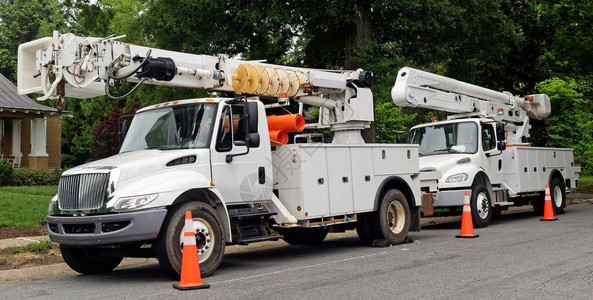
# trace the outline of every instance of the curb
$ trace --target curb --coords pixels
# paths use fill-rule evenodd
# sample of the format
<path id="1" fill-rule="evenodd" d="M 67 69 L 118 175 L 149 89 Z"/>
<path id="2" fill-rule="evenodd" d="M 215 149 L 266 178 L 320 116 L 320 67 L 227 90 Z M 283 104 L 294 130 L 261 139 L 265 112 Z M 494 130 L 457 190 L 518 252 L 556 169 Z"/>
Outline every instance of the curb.
<path id="1" fill-rule="evenodd" d="M 5 249 L 11 247 L 15 247 L 24 246 L 30 243 L 38 242 L 39 241 L 45 238 L 49 240 L 49 237 L 45 235 L 44 236 L 22 237 L 13 238 L 5 239 L 0 239 L 0 249 Z"/>

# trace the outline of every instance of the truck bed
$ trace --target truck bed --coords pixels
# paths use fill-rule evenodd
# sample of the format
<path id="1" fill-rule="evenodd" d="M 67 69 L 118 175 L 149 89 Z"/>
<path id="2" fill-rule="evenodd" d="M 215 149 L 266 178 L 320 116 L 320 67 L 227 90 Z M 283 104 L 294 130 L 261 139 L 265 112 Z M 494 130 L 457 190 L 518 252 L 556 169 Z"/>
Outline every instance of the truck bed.
<path id="1" fill-rule="evenodd" d="M 509 189 L 509 193 L 511 197 L 524 193 L 543 191 L 546 184 L 550 182 L 550 175 L 554 170 L 558 170 L 562 175 L 565 181 L 566 186 L 570 188 L 576 187 L 578 180 L 578 175 L 580 168 L 574 166 L 573 150 L 565 148 L 553 148 L 514 146 L 503 151 L 503 160 L 504 180 L 505 186 Z"/>
<path id="2" fill-rule="evenodd" d="M 376 194 L 382 182 L 390 176 L 399 176 L 409 184 L 414 194 L 415 200 L 418 206 L 421 200 L 419 193 L 419 178 L 418 149 L 418 145 L 389 144 L 340 145 L 336 144 L 292 144 L 277 147 L 273 154 L 274 189 L 278 191 L 278 198 L 297 220 L 306 220 L 345 215 L 373 210 Z"/>

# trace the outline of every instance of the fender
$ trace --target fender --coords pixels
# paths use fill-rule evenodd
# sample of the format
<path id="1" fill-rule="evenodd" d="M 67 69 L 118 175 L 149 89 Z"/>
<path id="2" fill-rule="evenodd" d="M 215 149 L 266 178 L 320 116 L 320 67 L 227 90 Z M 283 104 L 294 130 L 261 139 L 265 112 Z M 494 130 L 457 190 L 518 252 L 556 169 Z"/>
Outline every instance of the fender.
<path id="1" fill-rule="evenodd" d="M 481 171 L 480 171 L 476 173 L 476 174 L 473 181 L 472 180 L 472 185 L 476 182 L 480 182 L 485 184 L 490 195 L 492 196 L 493 192 L 492 184 L 491 183 L 489 178 L 485 172 Z"/>
<path id="2" fill-rule="evenodd" d="M 551 183 L 552 180 L 557 177 L 558 178 L 561 180 L 561 183 L 564 190 L 566 187 L 564 176 L 562 174 L 558 169 L 553 169 L 550 173 L 548 181 L 548 183 Z"/>
<path id="3" fill-rule="evenodd" d="M 399 176 L 391 176 L 384 179 L 377 190 L 373 207 L 373 211 L 378 211 L 382 197 L 385 191 L 389 188 L 394 188 L 398 189 L 405 195 L 408 200 L 408 204 L 410 208 L 416 207 L 416 198 L 410 187 L 409 182 L 413 182 L 411 179 L 407 180 Z"/>

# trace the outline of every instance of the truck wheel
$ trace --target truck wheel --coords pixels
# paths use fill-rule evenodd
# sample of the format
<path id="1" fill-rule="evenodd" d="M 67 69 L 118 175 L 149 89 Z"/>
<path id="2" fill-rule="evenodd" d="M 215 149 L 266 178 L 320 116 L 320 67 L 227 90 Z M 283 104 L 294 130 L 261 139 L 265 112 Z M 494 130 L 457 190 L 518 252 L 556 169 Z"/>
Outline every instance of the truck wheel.
<path id="1" fill-rule="evenodd" d="M 408 234 L 411 221 L 411 217 L 407 201 L 402 192 L 396 189 L 391 189 L 386 192 L 382 200 L 378 211 L 371 214 L 369 220 L 370 232 L 373 239 L 384 239 L 393 244 L 399 244 L 404 241 Z"/>
<path id="2" fill-rule="evenodd" d="M 198 251 L 199 263 L 201 276 L 206 277 L 212 274 L 217 268 L 221 262 L 225 248 L 225 237 L 220 218 L 214 209 L 210 206 L 201 202 L 187 202 L 172 209 L 167 216 L 155 245 L 155 251 L 160 265 L 168 272 L 173 275 L 180 275 L 181 271 L 181 267 L 183 244 L 183 230 L 185 222 L 185 212 L 189 210 L 192 214 L 195 233 L 196 244 Z"/>
<path id="3" fill-rule="evenodd" d="M 553 206 L 555 215 L 556 214 L 563 214 L 564 212 L 564 208 L 566 205 L 566 199 L 565 190 L 564 190 L 560 179 L 556 178 L 554 178 L 551 183 L 550 186 L 550 192 Z"/>
<path id="4" fill-rule="evenodd" d="M 479 183 L 472 186 L 472 195 L 470 200 L 470 204 L 472 213 L 473 225 L 479 228 L 487 227 L 492 219 L 493 212 L 492 205 L 489 192 L 484 184 Z"/>
<path id="5" fill-rule="evenodd" d="M 359 213 L 358 215 L 357 213 L 356 231 L 359 238 L 363 244 L 367 245 L 371 245 L 374 239 L 372 235 L 370 227 L 369 218 L 372 213 Z"/>
<path id="6" fill-rule="evenodd" d="M 324 240 L 328 233 L 329 229 L 327 226 L 326 228 L 320 227 L 316 227 L 314 228 L 293 228 L 281 230 L 280 232 L 284 237 L 284 241 L 292 245 L 309 245 L 320 244 Z"/>
<path id="7" fill-rule="evenodd" d="M 544 196 L 536 196 L 532 197 L 531 201 L 535 214 L 539 216 L 543 215 L 544 205 Z"/>
<path id="8" fill-rule="evenodd" d="M 106 249 L 85 247 L 71 247 L 63 245 L 60 245 L 60 249 L 63 258 L 70 268 L 77 272 L 84 274 L 93 274 L 109 272 L 116 268 L 120 263 L 124 257 L 118 257 L 108 256 L 106 253 Z"/>

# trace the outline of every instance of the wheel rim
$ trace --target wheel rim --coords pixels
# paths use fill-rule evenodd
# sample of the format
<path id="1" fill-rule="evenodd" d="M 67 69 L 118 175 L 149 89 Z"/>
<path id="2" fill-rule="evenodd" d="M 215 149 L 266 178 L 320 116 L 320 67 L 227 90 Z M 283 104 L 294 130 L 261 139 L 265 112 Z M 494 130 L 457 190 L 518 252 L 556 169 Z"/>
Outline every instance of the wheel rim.
<path id="1" fill-rule="evenodd" d="M 393 233 L 398 234 L 403 230 L 405 223 L 405 211 L 401 203 L 397 201 L 393 201 L 390 205 L 388 210 L 387 215 L 388 224 L 390 229 Z"/>
<path id="2" fill-rule="evenodd" d="M 215 238 L 213 234 L 212 235 L 213 230 L 210 224 L 201 218 L 193 218 L 193 224 L 197 250 L 200 264 L 209 258 L 212 253 L 215 242 Z M 181 233 L 179 242 L 182 253 L 183 251 L 183 233 Z"/>
<path id="3" fill-rule="evenodd" d="M 478 194 L 476 204 L 476 208 L 478 215 L 481 219 L 485 219 L 488 215 L 490 210 L 489 203 L 487 196 L 485 193 L 482 192 Z"/>
<path id="4" fill-rule="evenodd" d="M 562 201 L 563 199 L 562 190 L 560 186 L 555 186 L 554 189 L 554 201 L 557 208 L 558 206 L 558 208 L 562 206 Z"/>

